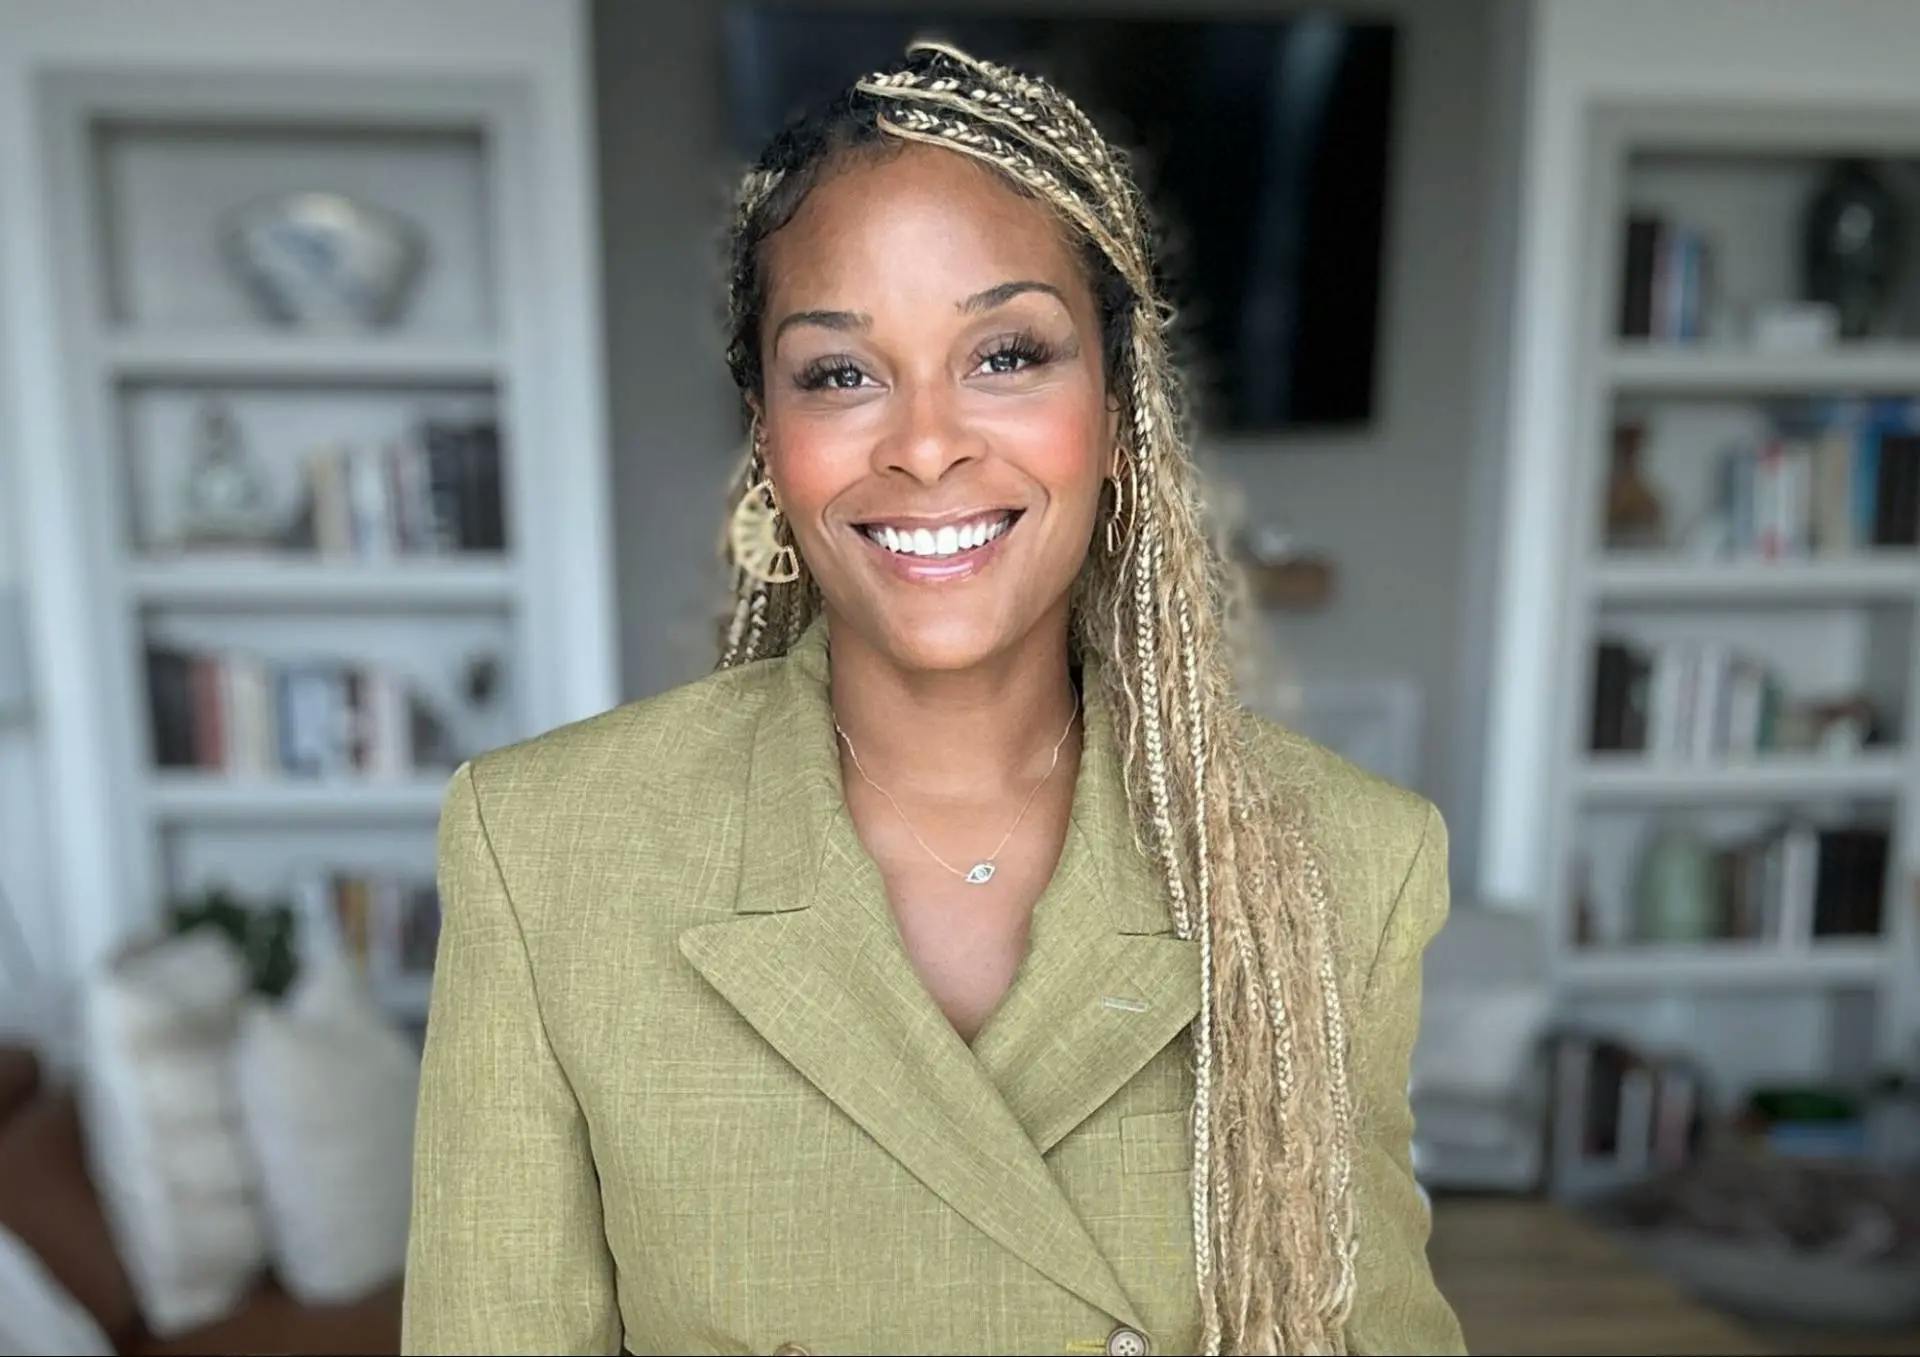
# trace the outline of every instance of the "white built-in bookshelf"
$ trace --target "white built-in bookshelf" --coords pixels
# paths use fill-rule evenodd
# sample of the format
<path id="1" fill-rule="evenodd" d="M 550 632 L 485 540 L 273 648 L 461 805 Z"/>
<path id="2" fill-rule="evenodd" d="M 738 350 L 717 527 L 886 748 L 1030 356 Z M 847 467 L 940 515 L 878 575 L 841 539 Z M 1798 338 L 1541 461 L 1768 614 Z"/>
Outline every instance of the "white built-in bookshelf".
<path id="1" fill-rule="evenodd" d="M 95 916 L 71 934 L 86 952 L 154 928 L 169 904 L 222 888 L 242 904 L 292 904 L 307 948 L 340 947 L 363 960 L 380 998 L 406 1019 L 423 1015 L 436 919 L 433 885 L 436 818 L 448 775 L 461 759 L 613 704 L 608 561 L 580 556 L 605 540 L 586 518 L 573 536 L 555 506 L 602 503 L 604 450 L 577 437 L 597 422 L 567 410 L 596 385 L 557 369 L 556 329 L 591 314 L 556 315 L 550 285 L 577 265 L 542 215 L 536 147 L 563 133 L 534 119 L 535 91 L 522 81 L 486 74 L 266 75 L 232 69 L 56 72 L 41 88 L 48 211 L 57 258 L 67 435 L 40 468 L 71 479 L 81 511 L 71 559 L 48 566 L 77 572 L 94 607 L 71 624 L 83 632 L 86 747 L 53 745 L 53 759 L 94 759 L 112 811 L 91 837 L 111 859 L 112 898 L 81 901 Z M 393 319 L 376 326 L 274 319 L 221 244 L 238 208 L 309 190 L 344 196 L 410 221 L 425 248 Z M 207 508 L 243 503 L 222 521 Z"/>
<path id="2" fill-rule="evenodd" d="M 1548 922 L 1560 1005 L 1573 1024 L 1698 1062 L 1720 1108 L 1757 1082 L 1860 1081 L 1912 1054 L 1920 915 L 1920 549 L 1875 541 L 1871 502 L 1837 498 L 1862 492 L 1864 444 L 1920 430 L 1920 306 L 1896 302 L 1885 334 L 1790 352 L 1756 345 L 1752 320 L 1766 304 L 1797 299 L 1800 217 L 1833 157 L 1850 154 L 1920 163 L 1920 133 L 1896 117 L 1840 109 L 1612 106 L 1593 110 L 1584 191 L 1583 339 L 1574 352 L 1575 425 L 1585 440 L 1560 542 L 1555 759 L 1550 785 Z M 1703 300 L 1680 337 L 1624 337 L 1626 298 L 1648 265 L 1630 261 L 1633 216 L 1660 220 L 1661 286 L 1689 288 L 1676 225 L 1704 243 Z M 1640 466 L 1662 505 L 1662 536 L 1609 540 L 1607 505 L 1618 424 L 1637 424 Z M 1644 866 L 1657 832 L 1683 826 L 1696 850 L 1667 852 L 1662 881 L 1712 880 L 1713 908 L 1687 915 Z M 1894 401 L 1909 399 L 1911 426 L 1897 424 Z M 1603 674 L 1600 647 L 1617 646 Z M 1920 212 L 1910 250 L 1920 256 Z"/>

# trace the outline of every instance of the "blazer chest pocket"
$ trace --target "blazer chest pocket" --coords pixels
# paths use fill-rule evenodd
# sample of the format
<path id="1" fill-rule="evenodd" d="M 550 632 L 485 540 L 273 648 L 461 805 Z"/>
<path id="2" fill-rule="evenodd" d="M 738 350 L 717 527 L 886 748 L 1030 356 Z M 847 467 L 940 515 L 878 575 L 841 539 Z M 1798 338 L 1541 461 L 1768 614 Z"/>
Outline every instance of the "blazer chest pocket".
<path id="1" fill-rule="evenodd" d="M 1190 1112 L 1186 1109 L 1146 1113 L 1123 1117 L 1120 1127 L 1123 1169 L 1129 1173 L 1167 1173 L 1188 1171 L 1191 1165 Z"/>

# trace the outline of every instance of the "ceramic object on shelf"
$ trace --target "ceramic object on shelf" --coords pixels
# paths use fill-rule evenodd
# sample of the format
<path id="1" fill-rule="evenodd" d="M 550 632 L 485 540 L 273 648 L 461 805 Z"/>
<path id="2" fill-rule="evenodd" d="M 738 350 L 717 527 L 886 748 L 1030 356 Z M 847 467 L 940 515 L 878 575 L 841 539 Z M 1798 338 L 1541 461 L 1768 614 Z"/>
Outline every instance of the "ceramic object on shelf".
<path id="1" fill-rule="evenodd" d="M 1612 461 L 1606 500 L 1606 539 L 1609 549 L 1656 549 L 1668 546 L 1662 500 L 1645 473 L 1642 454 L 1647 431 L 1644 424 L 1622 420 L 1612 430 Z"/>
<path id="2" fill-rule="evenodd" d="M 1902 205 L 1870 162 L 1850 158 L 1835 161 L 1807 207 L 1802 236 L 1803 288 L 1807 298 L 1830 303 L 1838 310 L 1840 335 L 1852 340 L 1882 332 L 1905 258 L 1907 226 Z"/>
<path id="3" fill-rule="evenodd" d="M 1684 821 L 1670 821 L 1661 825 L 1639 861 L 1634 893 L 1636 941 L 1654 943 L 1700 942 L 1718 934 L 1715 856 L 1707 843 Z"/>
<path id="4" fill-rule="evenodd" d="M 195 449 L 182 483 L 183 511 L 180 534 L 183 545 L 195 548 L 269 545 L 274 531 L 266 505 L 267 495 L 263 473 L 247 453 L 233 415 L 223 402 L 209 399 L 200 411 Z"/>
<path id="5" fill-rule="evenodd" d="M 271 320 L 292 326 L 324 330 L 380 328 L 397 321 L 426 255 L 424 237 L 418 226 L 399 214 L 336 192 L 298 191 L 255 200 L 232 213 L 222 230 L 227 259 L 260 311 Z"/>

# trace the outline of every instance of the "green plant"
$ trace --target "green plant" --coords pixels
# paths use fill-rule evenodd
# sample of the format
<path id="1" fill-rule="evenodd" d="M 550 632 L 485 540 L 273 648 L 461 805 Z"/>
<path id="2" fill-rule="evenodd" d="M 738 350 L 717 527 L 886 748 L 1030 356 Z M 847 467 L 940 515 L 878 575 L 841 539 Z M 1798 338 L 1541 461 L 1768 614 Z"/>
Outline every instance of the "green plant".
<path id="1" fill-rule="evenodd" d="M 250 905 L 242 902 L 223 884 L 193 896 L 174 899 L 169 906 L 169 925 L 176 934 L 207 926 L 218 929 L 232 941 L 247 961 L 253 992 L 277 999 L 286 993 L 297 973 L 294 912 L 290 905 L 278 899 Z"/>

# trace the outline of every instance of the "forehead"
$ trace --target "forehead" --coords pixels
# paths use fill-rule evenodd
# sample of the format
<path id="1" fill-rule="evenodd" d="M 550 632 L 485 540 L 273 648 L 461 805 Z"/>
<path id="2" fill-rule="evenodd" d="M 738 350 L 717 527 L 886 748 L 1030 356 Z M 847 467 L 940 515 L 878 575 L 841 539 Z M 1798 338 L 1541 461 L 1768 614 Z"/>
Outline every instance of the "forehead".
<path id="1" fill-rule="evenodd" d="M 1052 282 L 1078 303 L 1092 304 L 1065 227 L 1048 205 L 1015 189 L 1001 173 L 962 154 L 919 143 L 893 143 L 877 153 L 855 153 L 823 176 L 785 226 L 768 236 L 763 255 L 770 307 L 854 304 L 856 293 L 902 301 L 937 296 L 951 301 L 1014 277 Z"/>

